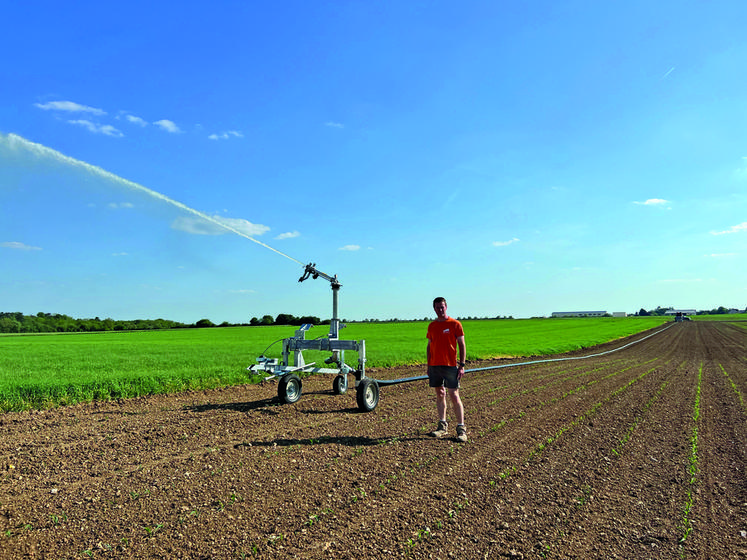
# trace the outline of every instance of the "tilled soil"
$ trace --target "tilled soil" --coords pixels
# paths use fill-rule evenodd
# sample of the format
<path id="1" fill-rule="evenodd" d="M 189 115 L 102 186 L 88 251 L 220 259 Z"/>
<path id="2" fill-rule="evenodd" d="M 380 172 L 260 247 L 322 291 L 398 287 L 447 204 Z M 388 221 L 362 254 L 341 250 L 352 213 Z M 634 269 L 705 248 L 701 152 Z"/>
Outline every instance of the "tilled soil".
<path id="1" fill-rule="evenodd" d="M 302 398 L 292 406 L 277 403 L 275 383 L 85 405 L 40 412 L 8 413 L 0 416 L 0 558 L 391 558 L 714 558 L 747 558 L 747 330 L 737 324 L 697 322 L 673 324 L 584 352 L 600 356 L 467 372 L 462 384 L 470 440 L 465 444 L 426 435 L 435 427 L 435 404 L 425 380 L 381 387 L 381 402 L 372 413 L 358 413 L 353 387 L 345 395 L 333 395 L 331 376 L 305 378 Z M 422 376 L 423 367 L 368 371 L 378 380 Z M 469 370 L 512 362 L 469 363 Z M 602 355 L 635 340 L 636 344 Z"/>

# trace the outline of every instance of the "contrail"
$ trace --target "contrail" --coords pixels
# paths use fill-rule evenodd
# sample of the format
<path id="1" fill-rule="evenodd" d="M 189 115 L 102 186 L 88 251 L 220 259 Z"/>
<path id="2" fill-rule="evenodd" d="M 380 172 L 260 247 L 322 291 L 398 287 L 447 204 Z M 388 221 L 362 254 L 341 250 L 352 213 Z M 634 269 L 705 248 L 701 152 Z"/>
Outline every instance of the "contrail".
<path id="1" fill-rule="evenodd" d="M 675 67 L 673 66 L 661 77 L 661 81 L 662 80 L 669 76 L 675 69 Z"/>
<path id="2" fill-rule="evenodd" d="M 12 149 L 24 148 L 36 156 L 48 157 L 67 164 L 81 168 L 93 174 L 123 185 L 129 188 L 140 191 L 185 211 L 222 228 L 256 243 L 270 250 L 303 266 L 304 263 L 214 218 L 166 196 L 137 183 L 118 176 L 97 166 L 87 163 L 65 155 L 55 150 L 28 140 L 18 135 L 11 133 L 2 140 Z"/>

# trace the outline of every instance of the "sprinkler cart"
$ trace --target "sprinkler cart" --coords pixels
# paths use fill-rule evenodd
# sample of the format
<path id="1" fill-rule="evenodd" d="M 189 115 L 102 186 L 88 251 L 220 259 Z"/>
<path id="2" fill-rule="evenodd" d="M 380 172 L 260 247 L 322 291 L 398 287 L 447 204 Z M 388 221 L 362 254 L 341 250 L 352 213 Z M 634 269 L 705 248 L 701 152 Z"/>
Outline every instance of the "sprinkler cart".
<path id="1" fill-rule="evenodd" d="M 250 372 L 270 374 L 265 379 L 278 379 L 278 397 L 282 403 L 293 403 L 299 400 L 302 392 L 302 382 L 299 373 L 322 373 L 335 375 L 332 391 L 336 394 L 344 394 L 348 390 L 348 374 L 354 375 L 358 408 L 365 413 L 375 409 L 379 400 L 379 382 L 365 376 L 365 364 L 366 360 L 364 340 L 339 340 L 339 332 L 345 325 L 341 324 L 338 315 L 338 293 L 341 285 L 336 276 L 330 276 L 316 269 L 315 262 L 305 266 L 304 273 L 298 282 L 311 278 L 322 277 L 330 282 L 333 296 L 333 310 L 329 333 L 326 338 L 306 339 L 306 333 L 313 325 L 305 324 L 295 331 L 295 336 L 283 339 L 282 359 L 258 356 L 257 363 L 247 368 Z M 303 356 L 303 350 L 329 351 L 332 355 L 324 361 L 326 367 L 316 367 L 315 362 L 305 363 Z M 345 350 L 350 350 L 358 353 L 358 365 L 356 370 L 344 362 Z"/>

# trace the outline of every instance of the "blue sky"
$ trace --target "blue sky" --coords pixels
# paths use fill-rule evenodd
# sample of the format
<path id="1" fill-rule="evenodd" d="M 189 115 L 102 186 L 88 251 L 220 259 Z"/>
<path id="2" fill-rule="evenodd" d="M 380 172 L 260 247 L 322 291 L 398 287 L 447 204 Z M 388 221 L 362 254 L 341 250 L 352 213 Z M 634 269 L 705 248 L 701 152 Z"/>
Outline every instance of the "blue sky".
<path id="1" fill-rule="evenodd" d="M 0 311 L 65 313 L 76 317 L 155 318 L 241 322 L 267 314 L 331 316 L 330 285 L 321 279 L 298 283 L 305 262 L 341 280 L 340 315 L 349 319 L 429 318 L 433 296 L 446 296 L 452 316 L 540 316 L 567 310 L 634 311 L 662 306 L 703 309 L 747 306 L 747 49 L 747 4 L 741 1 L 320 2 L 139 2 L 114 5 L 98 2 L 16 2 L 4 8 L 0 45 L 5 53 L 0 80 Z"/>

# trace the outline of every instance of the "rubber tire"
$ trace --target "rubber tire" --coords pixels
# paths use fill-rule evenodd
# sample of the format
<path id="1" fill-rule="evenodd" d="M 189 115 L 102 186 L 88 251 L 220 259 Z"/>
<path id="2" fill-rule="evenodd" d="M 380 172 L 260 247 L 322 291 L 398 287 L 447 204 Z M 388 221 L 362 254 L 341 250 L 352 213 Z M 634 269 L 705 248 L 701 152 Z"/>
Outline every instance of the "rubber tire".
<path id="1" fill-rule="evenodd" d="M 378 404 L 379 400 L 379 387 L 376 381 L 365 377 L 359 384 L 357 388 L 357 400 L 358 406 L 361 412 L 370 412 L 374 410 Z"/>
<path id="2" fill-rule="evenodd" d="M 341 395 L 346 393 L 348 388 L 347 377 L 344 375 L 337 375 L 333 382 L 333 393 L 337 395 Z"/>
<path id="3" fill-rule="evenodd" d="M 296 402 L 300 399 L 302 392 L 302 382 L 299 376 L 294 373 L 287 373 L 280 378 L 278 385 L 278 396 L 281 402 L 287 404 L 291 404 Z"/>

